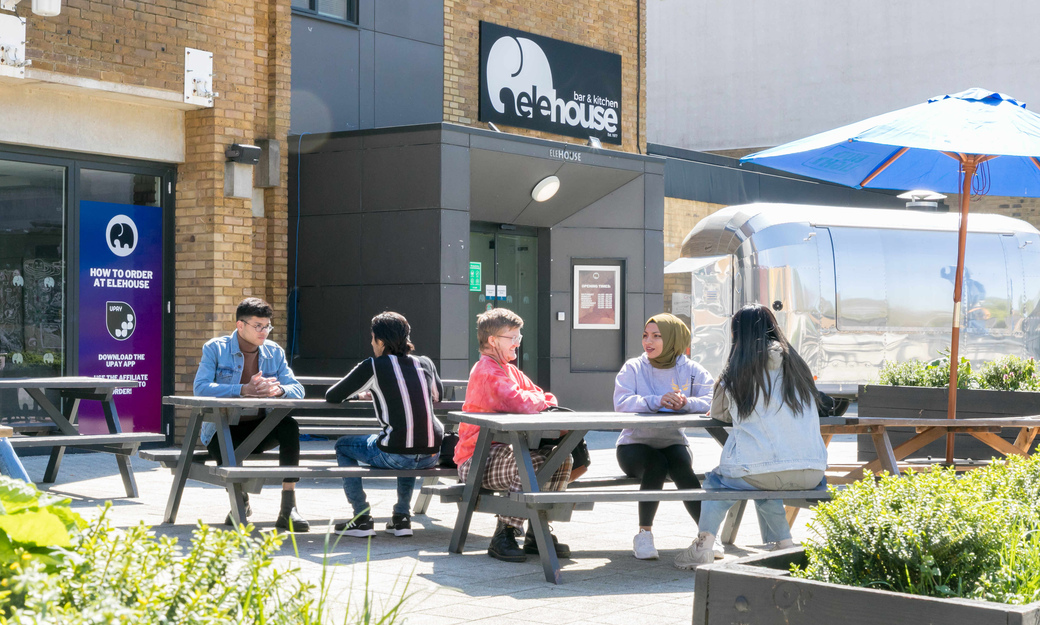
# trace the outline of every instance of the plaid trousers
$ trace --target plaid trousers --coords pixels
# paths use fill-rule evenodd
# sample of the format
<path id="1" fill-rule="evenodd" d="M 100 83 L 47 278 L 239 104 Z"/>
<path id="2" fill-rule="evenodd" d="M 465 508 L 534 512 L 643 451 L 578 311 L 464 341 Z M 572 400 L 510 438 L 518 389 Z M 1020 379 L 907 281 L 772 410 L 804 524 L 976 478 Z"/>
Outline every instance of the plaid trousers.
<path id="1" fill-rule="evenodd" d="M 517 464 L 510 445 L 500 444 L 493 444 L 490 450 L 482 486 L 487 489 L 498 491 L 521 492 L 522 487 Z M 566 490 L 572 466 L 572 460 L 569 454 L 567 459 L 552 476 L 543 490 L 547 491 L 561 491 Z M 532 463 L 536 472 L 543 466 L 553 447 L 544 447 L 538 450 L 531 450 Z M 523 529 L 525 517 L 510 517 L 498 516 L 499 520 L 513 527 Z M 457 468 L 461 480 L 465 483 L 471 467 L 472 457 Z"/>

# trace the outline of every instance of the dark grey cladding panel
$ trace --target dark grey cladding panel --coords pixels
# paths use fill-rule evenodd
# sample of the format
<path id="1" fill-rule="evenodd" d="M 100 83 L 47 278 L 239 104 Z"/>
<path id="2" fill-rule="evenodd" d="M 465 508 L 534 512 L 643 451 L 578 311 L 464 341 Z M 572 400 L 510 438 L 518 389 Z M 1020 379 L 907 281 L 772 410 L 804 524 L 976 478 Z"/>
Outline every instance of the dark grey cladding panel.
<path id="1" fill-rule="evenodd" d="M 359 53 L 361 31 L 325 21 L 294 14 L 292 20 L 292 72 L 290 133 L 325 132 L 360 128 L 359 77 L 361 60 L 364 56 Z M 329 59 L 335 59 L 336 63 L 328 63 Z"/>
<path id="2" fill-rule="evenodd" d="M 470 228 L 469 213 L 465 211 L 443 210 L 440 214 L 440 282 L 449 285 L 465 285 L 468 289 L 469 277 L 469 263 L 470 255 L 469 242 Z M 468 297 L 464 291 L 461 298 L 468 302 Z"/>
<path id="3" fill-rule="evenodd" d="M 290 154 L 300 153 L 307 154 L 314 154 L 358 150 L 363 147 L 363 139 L 361 135 L 340 133 L 325 133 L 321 134 L 303 134 L 289 137 L 289 148 Z"/>
<path id="4" fill-rule="evenodd" d="M 656 230 L 664 230 L 664 193 L 665 185 L 663 175 L 652 175 L 648 174 L 643 176 L 644 184 L 644 224 L 646 228 Z"/>
<path id="5" fill-rule="evenodd" d="M 663 232 L 656 230 L 646 230 L 645 234 L 644 253 L 645 281 L 641 290 L 645 292 L 662 293 L 664 289 L 663 284 L 663 270 L 664 266 L 663 245 Z"/>
<path id="6" fill-rule="evenodd" d="M 370 321 L 373 316 L 386 310 L 400 313 L 408 319 L 411 326 L 411 337 L 418 353 L 430 356 L 436 359 L 440 357 L 440 343 L 441 323 L 439 302 L 441 286 L 436 284 L 427 285 L 384 285 L 366 286 L 361 290 L 359 306 L 364 323 L 362 330 L 367 346 L 370 339 Z"/>
<path id="7" fill-rule="evenodd" d="M 299 302 L 299 323 L 296 329 L 300 347 L 296 352 L 303 358 L 358 358 L 362 348 L 368 346 L 368 332 L 361 334 L 358 330 L 361 319 L 361 309 L 359 305 L 360 287 L 354 286 L 301 288 Z"/>
<path id="8" fill-rule="evenodd" d="M 633 155 L 629 153 L 611 150 L 595 149 L 581 145 L 530 138 L 512 134 L 478 130 L 471 132 L 470 146 L 475 149 L 507 153 L 540 158 L 554 158 L 552 154 L 559 151 L 565 151 L 580 154 L 580 162 L 584 165 L 629 170 L 642 174 L 646 161 L 656 161 L 658 158 Z"/>
<path id="9" fill-rule="evenodd" d="M 552 371 L 549 390 L 558 397 L 561 405 L 577 410 L 602 411 L 609 411 L 613 409 L 613 396 L 614 380 L 618 371 L 609 372 L 571 373 L 566 359 L 552 359 Z"/>
<path id="10" fill-rule="evenodd" d="M 548 329 L 551 337 L 549 355 L 553 358 L 567 358 L 570 354 L 570 334 L 573 323 L 573 301 L 570 291 L 554 291 L 549 295 L 550 305 L 550 312 Z M 564 312 L 566 316 L 564 321 L 557 321 L 557 314 L 560 310 Z"/>
<path id="11" fill-rule="evenodd" d="M 383 34 L 377 32 L 375 38 L 374 126 L 383 127 L 439 122 L 443 120 L 443 80 L 444 52 L 443 45 L 436 45 Z"/>
<path id="12" fill-rule="evenodd" d="M 314 154 L 303 154 L 298 167 L 299 192 L 303 216 L 354 213 L 360 212 L 362 158 L 361 151 L 343 151 Z"/>
<path id="13" fill-rule="evenodd" d="M 405 146 L 364 151 L 362 190 L 362 209 L 367 213 L 417 208 L 430 208 L 438 206 L 440 197 L 440 169 L 439 165 L 440 149 L 437 144 L 417 146 Z"/>
<path id="14" fill-rule="evenodd" d="M 429 0 L 380 0 L 373 2 L 374 14 L 374 29 L 378 32 L 437 45 L 443 45 L 444 35 L 444 20 L 443 3 Z"/>
<path id="15" fill-rule="evenodd" d="M 625 281 L 628 291 L 641 293 L 644 289 L 644 230 L 638 229 L 554 228 L 552 232 L 552 252 L 551 287 L 553 291 L 571 290 L 572 277 L 571 258 L 591 259 L 600 258 L 625 259 L 627 267 Z"/>
<path id="16" fill-rule="evenodd" d="M 333 358 L 297 358 L 291 365 L 296 376 L 307 376 L 344 377 L 361 359 Z M 323 390 L 316 387 L 305 388 L 307 392 L 306 398 L 323 398 Z"/>
<path id="17" fill-rule="evenodd" d="M 530 191 L 540 178 L 528 179 L 527 206 L 515 219 L 515 224 L 542 227 L 550 227 L 558 224 L 575 213 L 582 212 L 616 189 L 639 177 L 641 173 L 637 172 L 600 167 L 594 167 L 565 163 L 559 169 L 557 175 L 561 181 L 560 189 L 554 197 L 544 202 L 531 201 Z M 641 221 L 641 211 L 636 210 L 637 219 Z"/>
<path id="18" fill-rule="evenodd" d="M 470 327 L 476 323 L 469 315 L 469 308 L 468 285 L 446 285 L 440 287 L 441 332 L 440 341 L 440 353 L 442 358 L 451 358 L 466 361 L 469 356 L 469 335 Z"/>
<path id="19" fill-rule="evenodd" d="M 469 373 L 471 366 L 468 359 L 447 359 L 442 357 L 438 362 L 439 372 L 443 379 L 450 379 L 463 380 L 468 379 Z"/>
<path id="20" fill-rule="evenodd" d="M 375 8 L 380 0 L 358 0 L 358 26 L 362 29 L 370 30 L 375 28 Z"/>
<path id="21" fill-rule="evenodd" d="M 643 176 L 639 176 L 626 184 L 559 223 L 560 227 L 621 228 L 643 228 L 644 216 L 644 189 Z"/>
<path id="22" fill-rule="evenodd" d="M 362 135 L 363 147 L 367 149 L 390 147 L 425 145 L 441 143 L 442 131 L 437 125 L 428 124 L 406 131 L 386 130 L 370 132 Z"/>
<path id="23" fill-rule="evenodd" d="M 441 144 L 441 195 L 440 206 L 447 209 L 469 210 L 471 193 L 470 164 L 470 150 L 464 147 L 455 145 Z M 455 133 L 443 133 L 446 135 Z"/>
<path id="24" fill-rule="evenodd" d="M 360 57 L 359 104 L 359 128 L 365 129 L 375 127 L 376 112 L 375 107 L 375 78 L 376 74 L 375 57 L 375 33 L 368 29 L 361 30 L 359 53 Z"/>
<path id="25" fill-rule="evenodd" d="M 347 215 L 317 216 L 303 217 L 300 221 L 299 252 L 299 282 L 304 286 L 356 285 L 361 283 L 363 278 L 361 259 L 362 216 L 357 214 Z"/>
<path id="26" fill-rule="evenodd" d="M 441 211 L 436 209 L 365 213 L 362 218 L 361 231 L 361 273 L 366 284 L 438 284 L 441 253 L 439 239 Z"/>
<path id="27" fill-rule="evenodd" d="M 626 359 L 638 356 L 643 352 L 641 342 L 642 333 L 646 319 L 653 315 L 663 311 L 659 296 L 636 293 L 626 293 L 626 314 L 623 325 L 625 332 L 624 351 Z"/>

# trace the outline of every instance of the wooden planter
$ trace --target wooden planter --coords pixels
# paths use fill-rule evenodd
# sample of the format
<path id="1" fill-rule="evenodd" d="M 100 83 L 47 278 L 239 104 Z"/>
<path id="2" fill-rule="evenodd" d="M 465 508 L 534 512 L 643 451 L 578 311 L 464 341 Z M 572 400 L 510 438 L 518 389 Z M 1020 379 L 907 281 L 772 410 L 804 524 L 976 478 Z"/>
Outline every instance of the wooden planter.
<path id="1" fill-rule="evenodd" d="M 836 623 L 842 625 L 1017 625 L 1040 622 L 1040 601 L 1022 606 L 963 599 L 942 599 L 792 578 L 788 573 L 791 563 L 805 564 L 804 550 L 797 548 L 774 553 L 752 556 L 699 568 L 696 572 L 693 617 L 693 625 L 816 625 Z"/>
<path id="2" fill-rule="evenodd" d="M 859 385 L 858 414 L 863 417 L 931 418 L 947 419 L 948 388 Z M 957 389 L 957 419 L 1025 416 L 1040 414 L 1040 392 Z M 955 458 L 962 459 L 987 460 L 998 454 L 992 448 L 967 435 L 956 435 Z M 913 457 L 945 458 L 945 437 L 915 452 Z M 858 459 L 862 461 L 874 460 L 876 456 L 872 442 L 866 437 L 860 437 L 858 444 Z M 891 429 L 889 434 L 894 447 L 911 438 L 912 429 Z M 1000 435 L 1010 442 L 1014 442 L 1018 430 L 1008 430 Z"/>

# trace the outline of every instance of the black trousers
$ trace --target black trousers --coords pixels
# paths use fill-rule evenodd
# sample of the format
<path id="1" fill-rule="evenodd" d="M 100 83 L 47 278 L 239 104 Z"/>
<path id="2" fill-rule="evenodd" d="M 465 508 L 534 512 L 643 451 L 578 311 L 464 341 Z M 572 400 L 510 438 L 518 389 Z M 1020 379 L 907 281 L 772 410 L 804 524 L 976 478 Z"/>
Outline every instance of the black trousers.
<path id="1" fill-rule="evenodd" d="M 255 451 L 266 451 L 279 447 L 279 466 L 298 466 L 300 458 L 300 435 L 298 423 L 291 417 L 285 417 L 260 444 Z M 262 420 L 257 419 L 230 426 L 230 431 L 233 445 L 237 447 L 255 430 Z M 220 464 L 221 460 L 218 439 L 215 435 L 207 446 L 210 455 Z M 286 478 L 282 482 L 297 482 L 300 478 Z"/>
<path id="2" fill-rule="evenodd" d="M 678 489 L 693 489 L 700 488 L 700 483 L 692 467 L 692 458 L 688 446 L 679 444 L 660 449 L 656 449 L 644 444 L 627 444 L 616 447 L 616 455 L 619 466 L 628 476 L 640 479 L 640 490 L 662 490 L 665 481 L 669 476 Z M 638 502 L 639 526 L 652 526 L 660 502 L 654 501 Z M 684 505 L 693 519 L 699 522 L 699 518 L 701 505 L 699 501 L 683 501 Z"/>

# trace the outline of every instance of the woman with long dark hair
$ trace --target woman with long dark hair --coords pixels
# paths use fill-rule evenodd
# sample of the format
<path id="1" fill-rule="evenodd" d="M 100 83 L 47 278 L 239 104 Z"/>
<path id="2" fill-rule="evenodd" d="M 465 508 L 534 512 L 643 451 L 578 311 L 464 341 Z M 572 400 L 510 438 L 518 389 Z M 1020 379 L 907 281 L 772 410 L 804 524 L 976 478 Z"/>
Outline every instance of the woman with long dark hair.
<path id="1" fill-rule="evenodd" d="M 718 467 L 706 475 L 704 487 L 709 489 L 764 490 L 804 490 L 822 487 L 827 463 L 827 451 L 821 436 L 818 415 L 818 396 L 810 369 L 784 336 L 773 314 L 767 307 L 755 304 L 743 307 L 732 317 L 732 347 L 728 362 L 715 387 L 710 416 L 733 424 Z M 676 557 L 675 566 L 681 569 L 691 569 L 713 561 L 712 547 L 719 528 L 734 501 L 705 501 L 702 505 L 698 536 L 691 546 Z M 755 501 L 763 541 L 778 549 L 794 546 L 781 499 Z"/>
<path id="2" fill-rule="evenodd" d="M 705 413 L 710 406 L 713 379 L 705 369 L 684 355 L 690 344 L 691 332 L 682 319 L 667 313 L 662 313 L 647 319 L 642 338 L 643 354 L 626 362 L 615 379 L 614 406 L 617 412 L 654 412 Z M 617 441 L 616 455 L 620 468 L 629 476 L 640 479 L 640 490 L 662 490 L 666 478 L 670 477 L 678 489 L 697 489 L 700 484 L 694 472 L 687 438 L 681 429 L 629 428 L 622 431 Z M 639 530 L 633 540 L 633 554 L 638 559 L 658 559 L 651 528 L 660 502 L 647 501 L 638 503 Z M 683 503 L 694 522 L 699 519 L 701 502 L 688 501 Z"/>

